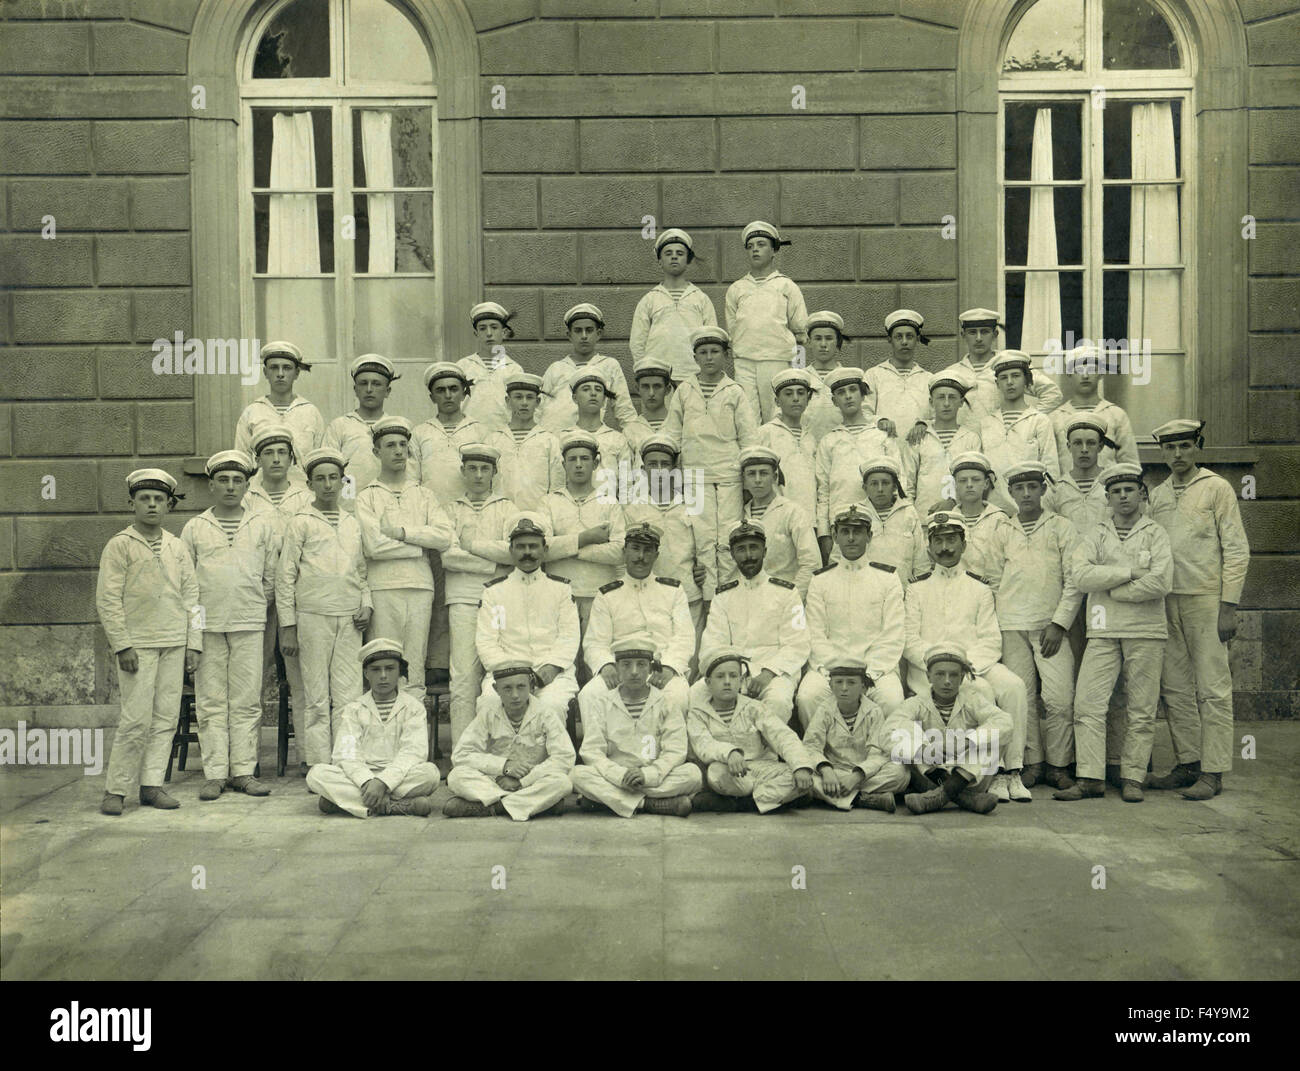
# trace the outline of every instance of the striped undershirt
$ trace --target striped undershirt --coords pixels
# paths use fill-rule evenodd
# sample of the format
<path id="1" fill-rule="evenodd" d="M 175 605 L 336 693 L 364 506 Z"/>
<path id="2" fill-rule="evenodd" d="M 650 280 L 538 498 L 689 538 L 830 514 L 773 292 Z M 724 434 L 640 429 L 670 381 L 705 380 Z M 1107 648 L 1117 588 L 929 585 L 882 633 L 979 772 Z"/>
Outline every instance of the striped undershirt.
<path id="1" fill-rule="evenodd" d="M 1088 495 L 1097 481 L 1095 477 L 1090 479 L 1076 479 L 1076 484 L 1083 495 Z"/>
<path id="2" fill-rule="evenodd" d="M 267 495 L 275 506 L 279 506 L 282 502 L 288 492 L 288 488 L 276 491 L 264 488 Z"/>
<path id="3" fill-rule="evenodd" d="M 162 538 L 161 534 L 158 536 L 147 540 L 155 558 L 160 560 L 161 554 Z"/>
<path id="4" fill-rule="evenodd" d="M 278 415 L 283 416 L 286 414 L 292 403 L 285 403 L 283 404 L 272 402 L 273 407 L 276 411 Z"/>
<path id="5" fill-rule="evenodd" d="M 638 717 L 643 713 L 646 703 L 646 699 L 635 701 L 625 700 L 624 704 L 629 714 L 634 718 Z"/>
<path id="6" fill-rule="evenodd" d="M 749 515 L 754 519 L 761 519 L 768 510 L 770 503 L 760 506 L 752 502 L 749 505 Z"/>
<path id="7" fill-rule="evenodd" d="M 950 447 L 953 439 L 958 429 L 947 429 L 933 428 L 934 432 L 939 439 L 946 451 Z"/>
<path id="8" fill-rule="evenodd" d="M 333 527 L 337 528 L 339 523 L 340 515 L 340 511 L 336 509 L 337 510 L 320 511 L 325 518 Z"/>
<path id="9" fill-rule="evenodd" d="M 375 704 L 381 719 L 387 721 L 391 715 L 397 698 L 395 693 L 393 697 L 385 701 L 375 698 Z"/>
<path id="10" fill-rule="evenodd" d="M 236 533 L 243 518 L 242 515 L 232 518 L 213 517 L 217 522 L 227 537 L 228 545 L 232 545 Z"/>
<path id="11" fill-rule="evenodd" d="M 1037 520 L 1031 522 L 1027 521 L 1022 518 L 1018 518 L 1021 527 L 1026 535 L 1032 534 L 1038 523 Z"/>
<path id="12" fill-rule="evenodd" d="M 801 442 L 804 431 L 802 425 L 791 427 L 789 425 L 785 425 L 786 428 L 795 439 L 797 443 Z"/>
<path id="13" fill-rule="evenodd" d="M 665 417 L 655 418 L 644 417 L 647 424 L 655 431 L 659 431 L 664 423 Z"/>
<path id="14" fill-rule="evenodd" d="M 699 386 L 702 394 L 706 401 L 712 397 L 720 383 L 707 383 L 700 381 Z"/>
<path id="15" fill-rule="evenodd" d="M 856 436 L 860 435 L 865 430 L 872 425 L 865 423 L 860 424 L 844 424 L 842 425 L 847 431 Z"/>
<path id="16" fill-rule="evenodd" d="M 1009 429 L 1017 423 L 1022 415 L 1022 411 L 1012 411 L 1004 410 L 1001 414 L 1003 424 L 1005 429 Z"/>
<path id="17" fill-rule="evenodd" d="M 509 430 L 517 446 L 521 446 L 532 428 L 516 429 L 512 427 Z"/>
<path id="18" fill-rule="evenodd" d="M 1116 532 L 1121 541 L 1125 541 L 1129 536 L 1133 530 L 1133 526 L 1122 527 L 1117 524 L 1115 526 Z"/>
<path id="19" fill-rule="evenodd" d="M 852 732 L 855 726 L 858 714 L 856 710 L 851 714 L 845 714 L 841 712 L 841 716 L 848 729 Z"/>
<path id="20" fill-rule="evenodd" d="M 1181 499 L 1182 496 L 1186 489 L 1186 485 L 1181 485 L 1170 482 L 1175 495 L 1176 501 Z"/>

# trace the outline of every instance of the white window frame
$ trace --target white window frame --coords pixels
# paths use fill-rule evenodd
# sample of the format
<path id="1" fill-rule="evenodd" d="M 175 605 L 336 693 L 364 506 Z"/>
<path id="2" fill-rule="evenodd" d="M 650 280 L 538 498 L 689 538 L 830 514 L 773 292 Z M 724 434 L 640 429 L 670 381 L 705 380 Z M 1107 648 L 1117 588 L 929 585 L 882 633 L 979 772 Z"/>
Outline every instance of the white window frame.
<path id="1" fill-rule="evenodd" d="M 997 224 L 997 276 L 1000 307 L 1005 311 L 1007 271 L 1030 271 L 1006 264 L 1006 190 L 1047 184 L 1005 179 L 1006 104 L 1081 102 L 1081 179 L 1052 181 L 1051 186 L 1082 188 L 1082 271 L 1084 279 L 1083 335 L 1095 342 L 1102 333 L 1102 302 L 1105 271 L 1124 270 L 1125 265 L 1103 263 L 1104 189 L 1109 186 L 1168 185 L 1172 183 L 1136 183 L 1130 179 L 1107 179 L 1104 175 L 1103 125 L 1095 101 L 1180 101 L 1180 234 L 1181 264 L 1144 266 L 1178 268 L 1181 273 L 1181 349 L 1152 349 L 1153 356 L 1179 356 L 1183 366 L 1183 406 L 1195 412 L 1197 396 L 1197 317 L 1193 315 L 1197 283 L 1195 275 L 1197 259 L 1195 218 L 1197 162 L 1195 103 L 1196 52 L 1180 17 L 1160 0 L 1149 0 L 1165 19 L 1178 43 L 1181 68 L 1154 70 L 1113 70 L 1102 67 L 1102 0 L 1085 0 L 1083 70 L 1074 71 L 1001 72 L 1000 63 L 1021 19 L 1034 5 L 1027 5 L 1007 31 L 999 63 L 996 159 L 998 187 Z M 1080 270 L 1058 266 L 1058 272 Z M 1030 350 L 1037 357 L 1042 350 Z"/>

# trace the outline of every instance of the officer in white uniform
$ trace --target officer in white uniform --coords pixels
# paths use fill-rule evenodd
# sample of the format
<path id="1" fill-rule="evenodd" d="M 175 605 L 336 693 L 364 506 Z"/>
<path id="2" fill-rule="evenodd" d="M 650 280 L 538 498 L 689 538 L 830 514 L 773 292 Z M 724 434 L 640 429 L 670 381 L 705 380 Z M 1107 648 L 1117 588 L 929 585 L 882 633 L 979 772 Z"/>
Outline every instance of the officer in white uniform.
<path id="1" fill-rule="evenodd" d="M 809 667 L 798 688 L 797 705 L 801 724 L 806 728 L 817 710 L 833 697 L 829 677 L 831 664 L 849 658 L 864 664 L 869 680 L 866 696 L 889 714 L 903 702 L 903 692 L 898 668 L 903 654 L 905 621 L 903 588 L 893 566 L 868 559 L 872 532 L 871 519 L 857 503 L 837 506 L 833 530 L 842 558 L 816 573 L 808 591 L 807 614 L 811 645 Z"/>
<path id="2" fill-rule="evenodd" d="M 1033 798 L 1020 779 L 1027 728 L 1027 697 L 1024 682 L 1000 662 L 1002 646 L 993 593 L 985 579 L 962 568 L 966 526 L 958 512 L 936 511 L 927 522 L 930 555 L 936 564 L 933 571 L 915 579 L 907 589 L 905 658 L 908 665 L 908 684 L 916 694 L 924 694 L 928 686 L 926 651 L 931 644 L 940 643 L 962 643 L 976 676 L 970 686 L 984 691 L 987 697 L 1011 716 L 1013 734 L 1003 754 L 1003 766 L 990 787 L 997 798 L 1028 802 Z"/>
<path id="3" fill-rule="evenodd" d="M 574 666 L 579 646 L 578 612 L 567 580 L 550 576 L 541 570 L 551 532 L 548 519 L 538 513 L 520 512 L 508 523 L 508 539 L 514 568 L 509 574 L 485 583 L 477 618 L 476 643 L 480 663 L 489 674 L 507 665 L 524 664 L 533 669 L 538 687 L 536 701 L 555 710 L 563 720 L 568 703 L 578 692 Z M 491 680 L 484 679 L 483 696 L 491 695 Z"/>
<path id="4" fill-rule="evenodd" d="M 605 584 L 593 600 L 583 646 L 585 658 L 594 676 L 581 688 L 578 698 L 584 726 L 594 700 L 619 687 L 615 656 L 618 642 L 630 636 L 645 636 L 658 654 L 650 681 L 684 717 L 688 699 L 687 677 L 694 652 L 694 629 L 687 600 L 680 580 L 654 573 L 663 531 L 647 522 L 627 529 L 623 551 L 627 577 Z"/>
<path id="5" fill-rule="evenodd" d="M 763 565 L 766 548 L 764 529 L 758 523 L 741 521 L 732 528 L 728 536 L 730 552 L 740 573 L 739 579 L 720 585 L 711 606 L 701 642 L 701 651 L 732 646 L 744 652 L 758 672 L 747 680 L 744 694 L 762 701 L 767 710 L 783 725 L 789 721 L 796 685 L 810 652 L 810 634 L 804 608 L 794 584 L 768 575 Z"/>

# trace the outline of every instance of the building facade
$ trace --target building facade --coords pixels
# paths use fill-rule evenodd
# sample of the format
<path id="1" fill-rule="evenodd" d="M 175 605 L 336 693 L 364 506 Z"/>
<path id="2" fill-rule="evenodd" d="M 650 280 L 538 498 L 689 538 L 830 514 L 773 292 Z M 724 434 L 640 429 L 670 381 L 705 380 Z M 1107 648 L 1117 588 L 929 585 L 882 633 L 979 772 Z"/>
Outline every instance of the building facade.
<path id="1" fill-rule="evenodd" d="M 958 358 L 957 311 L 981 304 L 1006 311 L 1009 344 L 1045 355 L 1054 340 L 1130 340 L 1144 367 L 1107 381 L 1143 436 L 1160 417 L 1196 414 L 1208 420 L 1206 463 L 1239 487 L 1253 558 L 1232 658 L 1239 718 L 1300 715 L 1300 351 L 1300 65 L 1300 0 L 403 0 L 6 0 L 0 14 L 0 274 L 4 343 L 0 366 L 0 709 L 6 723 L 103 724 L 115 718 L 116 681 L 93 601 L 102 544 L 128 522 L 124 475 L 144 463 L 172 471 L 188 495 L 169 527 L 207 506 L 201 459 L 230 444 L 238 411 L 264 388 L 231 371 L 253 339 L 292 337 L 317 364 L 298 389 L 330 418 L 352 407 L 344 367 L 359 352 L 382 351 L 403 367 L 388 408 L 419 421 L 430 414 L 418 370 L 474 349 L 467 309 L 484 297 L 516 310 L 511 355 L 536 372 L 567 351 L 561 313 L 579 300 L 595 301 L 609 322 L 601 349 L 628 363 L 627 335 L 636 301 L 658 279 L 652 237 L 665 226 L 690 229 L 698 256 L 690 271 L 721 313 L 726 286 L 745 271 L 738 228 L 756 217 L 776 223 L 793 242 L 778 266 L 801 285 L 809 308 L 839 311 L 852 337 L 845 359 L 868 366 L 886 357 L 882 317 L 900 305 L 923 311 L 931 341 L 921 363 L 934 370 Z M 158 369 L 158 344 L 200 340 L 198 371 Z"/>

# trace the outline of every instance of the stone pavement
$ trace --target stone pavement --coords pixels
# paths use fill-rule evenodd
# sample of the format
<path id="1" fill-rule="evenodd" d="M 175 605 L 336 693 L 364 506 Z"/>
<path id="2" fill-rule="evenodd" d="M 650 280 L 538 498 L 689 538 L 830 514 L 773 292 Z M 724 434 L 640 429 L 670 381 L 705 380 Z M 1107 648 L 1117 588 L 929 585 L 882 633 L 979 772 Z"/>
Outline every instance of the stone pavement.
<path id="1" fill-rule="evenodd" d="M 1039 786 L 1033 804 L 1005 804 L 988 818 L 951 810 L 925 817 L 815 808 L 789 813 L 622 819 L 578 813 L 534 821 L 324 817 L 300 778 L 271 779 L 275 794 L 262 800 L 231 794 L 200 804 L 198 758 L 172 784 L 182 809 L 166 813 L 134 805 L 117 820 L 96 813 L 104 781 L 67 768 L 0 768 L 0 978 L 11 979 L 719 978 L 911 979 L 960 976 L 975 979 L 1280 979 L 1300 976 L 1300 870 L 1299 722 L 1238 724 L 1257 739 L 1258 759 L 1238 762 L 1225 794 L 1203 805 L 1158 792 L 1136 807 L 1117 799 L 1060 804 Z M 1162 724 L 1157 736 L 1156 769 L 1170 765 L 1169 737 Z M 1097 866 L 1105 867 L 1105 889 L 1093 889 Z M 796 867 L 803 867 L 807 889 L 796 889 Z"/>

